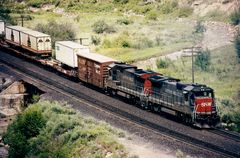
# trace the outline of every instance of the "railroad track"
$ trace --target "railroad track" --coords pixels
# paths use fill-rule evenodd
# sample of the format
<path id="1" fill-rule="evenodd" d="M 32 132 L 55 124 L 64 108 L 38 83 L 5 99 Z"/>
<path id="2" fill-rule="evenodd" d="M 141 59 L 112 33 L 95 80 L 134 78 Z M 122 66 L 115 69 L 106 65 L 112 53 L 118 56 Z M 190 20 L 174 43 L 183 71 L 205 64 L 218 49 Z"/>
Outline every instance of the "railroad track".
<path id="1" fill-rule="evenodd" d="M 151 122 L 147 120 L 140 117 L 136 116 L 112 106 L 111 105 L 87 95 L 80 91 L 78 91 L 70 87 L 65 86 L 64 84 L 58 83 L 53 80 L 35 72 L 25 68 L 15 63 L 14 64 L 9 61 L 4 60 L 0 59 L 0 61 L 8 66 L 21 72 L 22 73 L 46 83 L 46 85 L 50 85 L 52 86 L 48 87 L 54 90 L 59 89 L 58 92 L 64 94 L 79 100 L 83 100 L 88 103 L 93 104 L 98 108 L 99 108 L 123 119 L 134 123 L 143 128 L 146 128 L 151 130 L 158 134 L 166 136 L 193 146 L 210 151 L 216 153 L 220 154 L 227 157 L 240 157 L 240 153 L 237 153 L 230 151 L 227 150 L 222 147 L 206 142 L 197 139 L 192 137 L 173 130 L 168 129 L 165 127 Z"/>
<path id="2" fill-rule="evenodd" d="M 239 134 L 229 131 L 223 129 L 219 129 L 217 128 L 209 132 L 225 137 L 229 139 L 231 139 L 237 142 L 240 142 L 240 134 Z"/>

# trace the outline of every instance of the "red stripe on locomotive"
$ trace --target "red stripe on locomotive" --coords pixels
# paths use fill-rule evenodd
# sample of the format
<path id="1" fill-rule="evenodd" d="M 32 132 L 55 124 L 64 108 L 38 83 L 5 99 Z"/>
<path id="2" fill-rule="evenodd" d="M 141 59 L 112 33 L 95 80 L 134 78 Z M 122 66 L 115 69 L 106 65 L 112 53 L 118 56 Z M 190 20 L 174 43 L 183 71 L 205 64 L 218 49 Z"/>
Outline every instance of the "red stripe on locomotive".
<path id="1" fill-rule="evenodd" d="M 195 100 L 196 112 L 199 113 L 211 113 L 212 111 L 212 107 L 213 99 L 211 98 L 196 98 Z"/>

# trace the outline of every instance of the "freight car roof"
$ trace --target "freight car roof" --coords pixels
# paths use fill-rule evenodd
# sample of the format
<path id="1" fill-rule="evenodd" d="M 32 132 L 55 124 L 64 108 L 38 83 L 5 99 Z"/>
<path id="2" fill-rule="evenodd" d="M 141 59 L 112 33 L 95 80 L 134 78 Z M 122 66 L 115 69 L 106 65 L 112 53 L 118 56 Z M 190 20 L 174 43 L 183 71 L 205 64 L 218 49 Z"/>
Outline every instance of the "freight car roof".
<path id="1" fill-rule="evenodd" d="M 19 31 L 29 30 L 31 29 L 20 26 L 6 26 L 6 28 L 8 28 Z"/>
<path id="2" fill-rule="evenodd" d="M 56 43 L 63 45 L 67 47 L 75 49 L 80 48 L 89 48 L 87 47 L 72 41 L 57 41 Z"/>
<path id="3" fill-rule="evenodd" d="M 22 32 L 31 36 L 36 37 L 44 37 L 48 36 L 49 38 L 50 35 L 45 34 L 41 32 L 36 31 L 28 29 L 29 30 L 22 30 Z"/>
<path id="4" fill-rule="evenodd" d="M 113 59 L 99 54 L 93 53 L 82 53 L 81 52 L 77 53 L 78 56 L 92 60 L 100 63 L 110 62 L 117 61 Z"/>

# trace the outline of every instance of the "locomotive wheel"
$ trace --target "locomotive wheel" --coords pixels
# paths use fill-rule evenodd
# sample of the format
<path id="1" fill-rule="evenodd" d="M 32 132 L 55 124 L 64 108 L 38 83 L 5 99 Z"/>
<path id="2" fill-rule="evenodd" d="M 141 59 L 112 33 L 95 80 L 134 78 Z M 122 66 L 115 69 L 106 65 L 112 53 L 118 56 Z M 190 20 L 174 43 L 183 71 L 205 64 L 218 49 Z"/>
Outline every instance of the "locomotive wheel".
<path id="1" fill-rule="evenodd" d="M 137 103 L 136 98 L 132 96 L 131 95 L 130 99 L 129 99 L 131 104 L 136 105 Z"/>
<path id="2" fill-rule="evenodd" d="M 117 91 L 116 90 L 112 90 L 112 95 L 115 96 L 117 95 Z"/>
<path id="3" fill-rule="evenodd" d="M 117 92 L 115 91 L 117 90 L 109 89 L 108 90 L 109 95 L 114 96 L 116 96 Z"/>
<path id="4" fill-rule="evenodd" d="M 143 110 L 147 109 L 147 106 L 145 101 L 141 101 L 140 105 L 142 109 L 145 109 Z"/>
<path id="5" fill-rule="evenodd" d="M 152 109 L 153 111 L 157 113 L 161 112 L 160 111 L 160 106 L 154 105 L 153 104 Z"/>

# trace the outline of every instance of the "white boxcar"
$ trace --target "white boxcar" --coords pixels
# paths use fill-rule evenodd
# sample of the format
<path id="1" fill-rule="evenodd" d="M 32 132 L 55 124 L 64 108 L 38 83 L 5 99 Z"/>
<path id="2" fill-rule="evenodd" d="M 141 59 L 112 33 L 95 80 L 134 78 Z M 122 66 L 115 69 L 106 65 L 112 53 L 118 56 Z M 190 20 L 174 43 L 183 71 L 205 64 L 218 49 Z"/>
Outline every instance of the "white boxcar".
<path id="1" fill-rule="evenodd" d="M 0 35 L 4 35 L 5 33 L 5 22 L 1 20 L 0 21 Z"/>
<path id="2" fill-rule="evenodd" d="M 30 29 L 19 26 L 6 26 L 5 32 L 6 30 L 5 38 L 7 42 L 15 45 L 19 46 L 21 45 L 20 38 L 20 32 L 26 30 L 30 30 Z"/>
<path id="3" fill-rule="evenodd" d="M 57 60 L 73 68 L 74 68 L 78 67 L 77 58 L 77 54 L 81 52 L 82 53 L 90 53 L 90 49 L 87 47 L 79 44 L 75 42 L 69 41 L 59 41 L 55 43 L 56 58 Z"/>
<path id="4" fill-rule="evenodd" d="M 24 30 L 20 32 L 21 46 L 26 49 L 30 50 L 32 52 L 40 54 L 50 54 L 51 52 L 51 39 L 50 35 L 45 34 L 37 31 L 29 30 Z"/>

